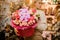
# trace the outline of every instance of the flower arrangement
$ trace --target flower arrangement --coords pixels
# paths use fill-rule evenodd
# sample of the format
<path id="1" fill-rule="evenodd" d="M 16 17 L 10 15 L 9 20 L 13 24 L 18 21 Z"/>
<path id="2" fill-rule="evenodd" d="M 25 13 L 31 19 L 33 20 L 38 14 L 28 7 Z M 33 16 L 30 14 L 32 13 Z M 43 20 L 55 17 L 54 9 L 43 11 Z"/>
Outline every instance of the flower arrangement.
<path id="1" fill-rule="evenodd" d="M 35 9 L 29 10 L 25 8 L 21 9 L 20 9 L 13 13 L 12 14 L 12 24 L 14 24 L 14 27 L 22 29 L 23 27 L 23 29 L 27 28 L 32 27 L 34 26 L 34 28 L 37 23 L 39 19 L 40 15 L 38 13 L 37 14 Z"/>

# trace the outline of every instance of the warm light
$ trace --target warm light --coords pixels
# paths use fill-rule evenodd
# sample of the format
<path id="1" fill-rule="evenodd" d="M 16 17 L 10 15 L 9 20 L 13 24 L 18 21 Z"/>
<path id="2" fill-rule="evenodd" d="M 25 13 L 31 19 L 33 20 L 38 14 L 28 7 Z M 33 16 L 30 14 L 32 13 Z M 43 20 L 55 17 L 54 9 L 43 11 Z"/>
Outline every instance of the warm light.
<path id="1" fill-rule="evenodd" d="M 30 0 L 30 4 L 32 4 L 32 0 Z"/>
<path id="2" fill-rule="evenodd" d="M 43 0 L 42 2 L 49 2 L 47 0 Z"/>
<path id="3" fill-rule="evenodd" d="M 46 2 L 46 0 L 41 1 L 44 2 Z"/>
<path id="4" fill-rule="evenodd" d="M 52 1 L 50 0 L 43 0 L 42 2 L 46 4 L 51 3 L 52 5 Z"/>
<path id="5" fill-rule="evenodd" d="M 48 1 L 46 0 L 41 1 L 46 4 L 48 4 Z"/>

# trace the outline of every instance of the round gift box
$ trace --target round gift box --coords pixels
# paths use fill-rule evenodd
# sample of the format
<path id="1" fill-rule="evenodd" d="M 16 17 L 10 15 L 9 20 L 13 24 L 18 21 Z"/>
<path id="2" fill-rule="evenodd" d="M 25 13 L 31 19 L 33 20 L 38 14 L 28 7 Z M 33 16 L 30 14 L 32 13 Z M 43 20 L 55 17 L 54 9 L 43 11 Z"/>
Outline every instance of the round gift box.
<path id="1" fill-rule="evenodd" d="M 15 22 L 11 21 L 11 24 L 14 29 L 15 27 L 15 30 L 18 30 L 16 32 L 18 36 L 25 37 L 29 37 L 33 35 L 34 33 L 34 31 L 37 25 L 37 23 L 34 24 L 30 26 L 20 26 L 13 23 Z"/>

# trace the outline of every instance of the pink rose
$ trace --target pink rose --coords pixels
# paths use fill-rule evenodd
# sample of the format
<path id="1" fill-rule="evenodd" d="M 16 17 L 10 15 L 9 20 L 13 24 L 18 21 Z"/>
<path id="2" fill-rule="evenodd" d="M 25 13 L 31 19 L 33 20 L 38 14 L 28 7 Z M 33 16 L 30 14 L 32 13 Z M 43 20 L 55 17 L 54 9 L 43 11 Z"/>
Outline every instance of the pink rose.
<path id="1" fill-rule="evenodd" d="M 33 9 L 32 12 L 35 13 L 36 11 L 37 10 Z"/>
<path id="2" fill-rule="evenodd" d="M 30 16 L 30 20 L 33 20 L 34 19 L 33 15 L 31 18 Z"/>

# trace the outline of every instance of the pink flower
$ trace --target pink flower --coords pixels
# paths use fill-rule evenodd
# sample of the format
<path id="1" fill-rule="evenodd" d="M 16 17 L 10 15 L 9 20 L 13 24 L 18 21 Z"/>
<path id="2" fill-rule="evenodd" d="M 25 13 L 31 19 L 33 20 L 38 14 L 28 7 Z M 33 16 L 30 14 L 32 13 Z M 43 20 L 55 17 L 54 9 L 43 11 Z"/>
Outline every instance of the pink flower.
<path id="1" fill-rule="evenodd" d="M 36 11 L 36 9 L 32 9 L 32 12 L 35 13 Z"/>
<path id="2" fill-rule="evenodd" d="M 33 20 L 34 19 L 33 15 L 31 18 L 30 16 L 30 20 Z"/>
<path id="3" fill-rule="evenodd" d="M 30 19 L 30 14 L 28 10 L 26 9 L 20 9 L 19 13 L 20 19 L 21 21 L 25 20 L 23 21 L 28 21 L 29 17 Z"/>
<path id="4" fill-rule="evenodd" d="M 17 14 L 15 14 L 15 18 L 19 19 L 21 17 Z"/>

